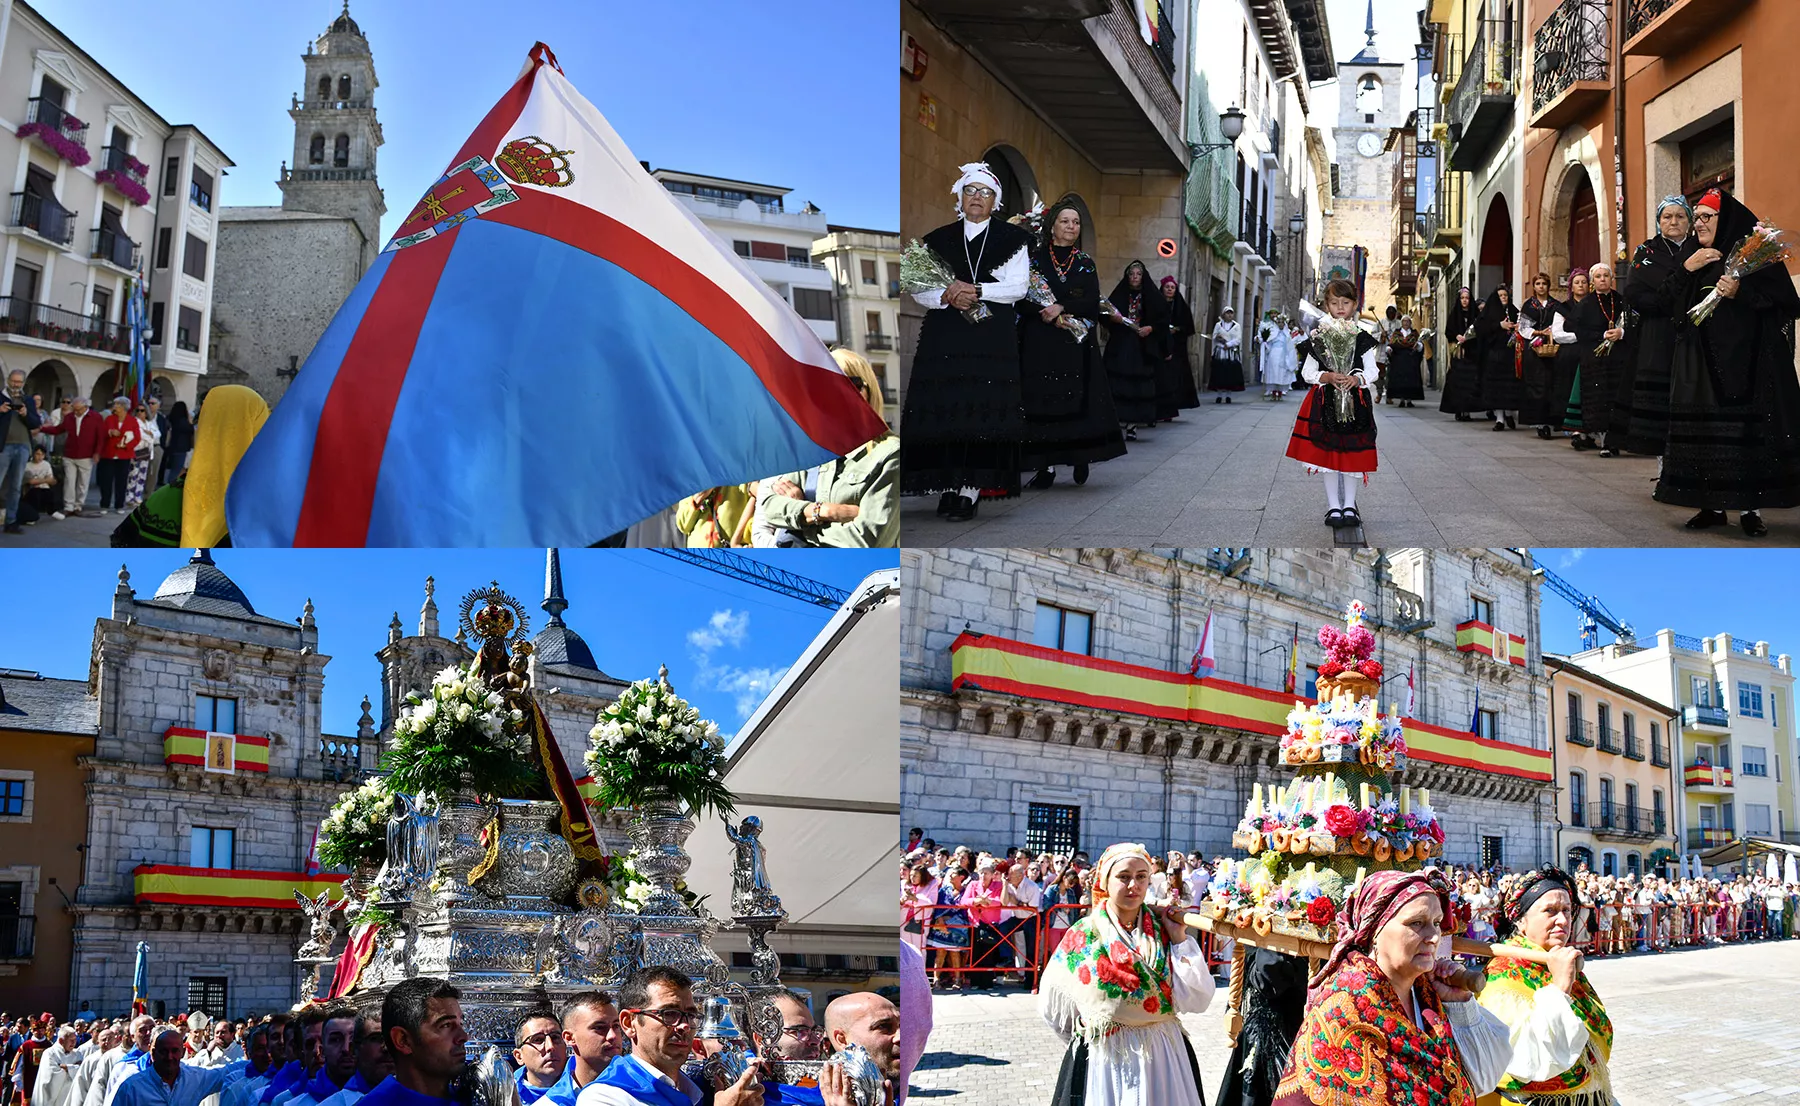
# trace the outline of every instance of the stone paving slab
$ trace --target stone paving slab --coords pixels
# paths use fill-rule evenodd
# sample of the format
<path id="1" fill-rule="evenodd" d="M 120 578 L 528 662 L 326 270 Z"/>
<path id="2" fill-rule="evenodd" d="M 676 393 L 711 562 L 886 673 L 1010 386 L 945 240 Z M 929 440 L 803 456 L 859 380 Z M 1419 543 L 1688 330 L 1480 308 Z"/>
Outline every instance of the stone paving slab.
<path id="1" fill-rule="evenodd" d="M 1231 545 L 1329 547 L 1322 480 L 1283 456 L 1298 406 L 1290 400 L 1271 402 L 1245 395 L 1229 406 L 1206 403 L 1177 420 L 1140 433 L 1127 456 L 1094 466 L 1086 486 L 1074 486 L 1069 468 L 1059 469 L 1055 486 L 1010 500 L 984 501 L 974 522 L 953 524 L 935 516 L 936 496 L 903 500 L 903 544 L 914 547 L 1026 547 Z M 1459 423 L 1438 411 L 1434 394 L 1417 408 L 1378 407 L 1381 469 L 1357 495 L 1370 546 L 1479 547 L 1514 546 L 1693 546 L 1800 545 L 1800 511 L 1766 512 L 1769 536 L 1754 542 L 1734 526 L 1698 532 L 1682 527 L 1693 511 L 1652 501 L 1658 459 L 1572 451 L 1566 438 L 1543 442 L 1529 430 L 1495 433 L 1487 422 Z"/>
<path id="2" fill-rule="evenodd" d="M 1800 977 L 1800 940 L 1627 956 L 1592 963 L 1587 974 L 1605 1001 L 1616 1032 L 1611 1070 L 1615 1094 L 1622 1106 L 1710 1106 L 1717 1103 L 1800 1103 L 1800 1021 L 1794 1017 L 1795 980 Z M 938 994 L 933 1005 L 934 1029 L 924 1058 L 913 1078 L 908 1101 L 962 1106 L 1037 1106 L 1050 1100 L 1062 1056 L 1062 1044 L 1036 1014 L 1035 996 L 1013 988 L 963 994 Z M 1200 1062 L 1206 1100 L 1214 1103 L 1229 1048 L 1224 1030 L 1224 984 L 1207 1013 L 1181 1017 Z"/>

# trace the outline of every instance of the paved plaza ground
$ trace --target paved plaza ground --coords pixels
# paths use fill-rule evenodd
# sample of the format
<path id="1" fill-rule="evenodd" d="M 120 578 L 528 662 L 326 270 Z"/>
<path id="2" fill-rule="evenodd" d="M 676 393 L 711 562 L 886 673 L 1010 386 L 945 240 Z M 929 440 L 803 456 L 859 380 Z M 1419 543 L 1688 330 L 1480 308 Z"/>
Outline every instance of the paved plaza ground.
<path id="1" fill-rule="evenodd" d="M 952 523 L 935 516 L 937 497 L 908 497 L 903 504 L 903 544 L 912 547 L 1317 547 L 1331 544 L 1322 479 L 1284 456 L 1298 406 L 1295 396 L 1274 403 L 1245 392 L 1229 405 L 1204 405 L 1140 435 L 1126 456 L 1096 465 L 1086 486 L 1074 486 L 1069 468 L 1060 468 L 1054 486 L 1006 501 L 985 500 L 974 522 Z M 1682 526 L 1693 510 L 1657 504 L 1650 498 L 1659 466 L 1656 458 L 1576 453 L 1565 438 L 1545 442 L 1526 429 L 1498 433 L 1486 422 L 1459 423 L 1437 410 L 1438 392 L 1415 408 L 1378 407 L 1379 470 L 1357 496 L 1368 545 L 1376 547 L 1627 546 L 1710 545 L 1739 548 L 1753 543 L 1735 526 L 1693 533 Z M 1770 532 L 1760 543 L 1800 545 L 1800 511 L 1769 511 L 1765 516 Z"/>
<path id="2" fill-rule="evenodd" d="M 1606 1004 L 1617 1034 L 1611 1069 L 1615 1093 L 1622 1106 L 1710 1106 L 1722 1103 L 1800 1103 L 1800 1027 L 1795 1020 L 1795 979 L 1800 977 L 1800 940 L 1629 956 L 1593 962 L 1587 973 Z M 933 1010 L 934 1028 L 924 1059 L 913 1077 L 909 1101 L 957 1106 L 1036 1106 L 1050 1099 L 1061 1058 L 1062 1044 L 1035 1013 L 1035 996 L 1015 989 L 936 997 Z M 1182 1017 L 1199 1057 L 1207 1102 L 1216 1102 L 1222 1070 L 1229 1051 L 1224 1029 L 1225 990 L 1223 984 L 1208 1013 Z"/>

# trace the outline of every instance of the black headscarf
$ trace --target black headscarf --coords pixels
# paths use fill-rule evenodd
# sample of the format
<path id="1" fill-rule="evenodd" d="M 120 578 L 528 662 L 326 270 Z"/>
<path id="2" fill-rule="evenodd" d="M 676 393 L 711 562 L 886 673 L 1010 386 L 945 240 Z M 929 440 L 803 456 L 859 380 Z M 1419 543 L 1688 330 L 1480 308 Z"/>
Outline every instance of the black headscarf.
<path id="1" fill-rule="evenodd" d="M 1040 227 L 1041 247 L 1047 251 L 1054 242 L 1054 225 L 1057 218 L 1063 210 L 1073 210 L 1085 221 L 1085 217 L 1072 197 L 1064 197 L 1049 207 L 1044 213 Z M 1078 249 L 1080 245 L 1079 238 L 1075 244 Z"/>
<path id="2" fill-rule="evenodd" d="M 1474 322 L 1482 307 L 1481 301 L 1474 296 L 1472 289 L 1459 288 L 1452 302 L 1448 316 L 1447 335 L 1452 342 L 1463 335 Z M 1471 294 L 1470 305 L 1466 308 L 1461 305 L 1461 293 L 1465 290 L 1469 290 Z"/>
<path id="3" fill-rule="evenodd" d="M 1772 359 L 1779 360 L 1781 348 L 1792 349 L 1781 330 L 1787 321 L 1800 316 L 1800 301 L 1784 264 L 1776 263 L 1744 277 L 1734 297 L 1724 299 L 1702 328 L 1702 348 L 1721 398 L 1728 402 L 1746 402 L 1752 393 L 1758 359 L 1771 357 L 1762 347 L 1765 338 L 1779 339 Z M 1678 312 L 1693 307 L 1713 289 L 1724 272 L 1725 262 L 1758 221 L 1754 213 L 1729 193 L 1717 189 L 1720 204 L 1713 247 L 1723 258 L 1685 276 L 1686 284 L 1674 302 Z"/>
<path id="4" fill-rule="evenodd" d="M 1167 324 L 1168 318 L 1167 302 L 1141 261 L 1135 260 L 1126 266 L 1119 281 L 1109 298 L 1122 314 L 1135 318 L 1137 325 L 1159 328 Z M 1134 265 L 1144 271 L 1139 288 L 1135 290 L 1130 287 L 1129 272 Z M 1135 294 L 1142 296 L 1138 314 L 1133 317 L 1130 307 L 1130 299 Z M 1156 336 L 1161 331 L 1153 330 L 1152 337 Z"/>
<path id="5" fill-rule="evenodd" d="M 1497 286 L 1482 303 L 1479 313 L 1474 322 L 1479 337 L 1486 341 L 1494 341 L 1497 335 L 1501 341 L 1510 337 L 1500 326 L 1502 320 L 1517 320 L 1519 310 L 1514 303 L 1501 303 L 1500 294 L 1502 290 L 1510 291 L 1505 284 Z"/>
<path id="6" fill-rule="evenodd" d="M 1579 905 L 1579 895 L 1574 879 L 1566 872 L 1555 865 L 1547 865 L 1525 874 L 1522 880 L 1502 901 L 1495 923 L 1496 934 L 1503 940 L 1511 936 L 1522 919 L 1536 901 L 1544 895 L 1557 890 L 1567 891 L 1573 907 Z"/>

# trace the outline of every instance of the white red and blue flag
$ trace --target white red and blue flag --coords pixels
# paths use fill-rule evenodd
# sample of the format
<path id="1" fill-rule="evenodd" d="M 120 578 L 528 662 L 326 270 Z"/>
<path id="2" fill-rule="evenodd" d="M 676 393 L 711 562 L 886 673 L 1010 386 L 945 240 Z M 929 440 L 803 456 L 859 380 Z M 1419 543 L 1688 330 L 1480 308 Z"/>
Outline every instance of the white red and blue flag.
<path id="1" fill-rule="evenodd" d="M 235 471 L 226 500 L 229 533 L 238 546 L 435 546 L 592 544 L 703 489 L 804 469 L 854 450 L 886 429 L 802 318 L 643 168 L 596 108 L 581 96 L 539 42 L 518 79 L 476 128 L 346 300 Z"/>
<path id="2" fill-rule="evenodd" d="M 1202 629 L 1200 637 L 1190 663 L 1190 676 L 1202 680 L 1212 675 L 1216 668 L 1213 648 L 1211 628 L 1212 624 L 1212 615 L 1209 610 Z"/>

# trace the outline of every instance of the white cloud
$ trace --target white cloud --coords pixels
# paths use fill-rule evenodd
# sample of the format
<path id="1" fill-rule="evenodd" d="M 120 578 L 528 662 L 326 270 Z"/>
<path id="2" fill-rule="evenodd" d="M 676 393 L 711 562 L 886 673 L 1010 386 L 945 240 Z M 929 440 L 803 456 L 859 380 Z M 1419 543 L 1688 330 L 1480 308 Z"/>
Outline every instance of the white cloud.
<path id="1" fill-rule="evenodd" d="M 725 609 L 713 612 L 706 626 L 690 631 L 687 637 L 687 642 L 703 655 L 724 646 L 741 647 L 748 632 L 749 615 L 747 611 L 741 612 Z"/>
<path id="2" fill-rule="evenodd" d="M 721 692 L 733 697 L 738 723 L 745 721 L 788 671 L 787 667 L 738 666 L 713 656 L 721 650 L 742 648 L 748 640 L 749 612 L 724 609 L 713 612 L 705 625 L 690 631 L 687 636 L 690 653 L 697 665 L 696 681 L 699 688 Z"/>
<path id="3" fill-rule="evenodd" d="M 1563 570 L 1569 569 L 1577 565 L 1585 556 L 1588 551 L 1586 548 L 1576 548 L 1565 552 L 1559 560 L 1557 567 Z"/>

